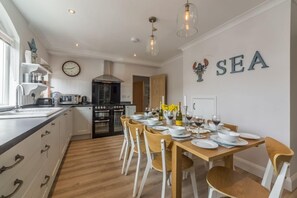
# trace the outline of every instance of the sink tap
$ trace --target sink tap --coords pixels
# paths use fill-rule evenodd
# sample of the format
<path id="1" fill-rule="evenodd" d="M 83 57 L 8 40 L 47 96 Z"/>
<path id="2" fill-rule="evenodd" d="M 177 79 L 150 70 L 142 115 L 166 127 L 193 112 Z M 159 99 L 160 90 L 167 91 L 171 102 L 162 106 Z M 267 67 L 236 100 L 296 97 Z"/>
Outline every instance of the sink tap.
<path id="1" fill-rule="evenodd" d="M 24 92 L 24 87 L 20 84 L 19 83 L 16 87 L 16 104 L 15 108 L 16 110 L 20 109 L 21 106 L 20 105 L 19 101 L 20 97 L 19 92 L 19 87 L 21 91 L 21 94 L 24 95 L 25 91 Z"/>

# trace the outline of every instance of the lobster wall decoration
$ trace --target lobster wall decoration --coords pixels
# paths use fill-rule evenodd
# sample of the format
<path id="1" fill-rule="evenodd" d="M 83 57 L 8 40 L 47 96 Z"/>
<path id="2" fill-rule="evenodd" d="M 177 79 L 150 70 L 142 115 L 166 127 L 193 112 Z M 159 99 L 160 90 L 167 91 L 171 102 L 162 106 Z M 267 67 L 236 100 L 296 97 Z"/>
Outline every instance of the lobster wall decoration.
<path id="1" fill-rule="evenodd" d="M 206 59 L 202 59 L 204 60 L 198 63 L 196 62 L 195 61 L 192 67 L 194 72 L 196 73 L 198 77 L 197 82 L 202 82 L 203 80 L 202 76 L 206 70 L 209 63 L 210 62 Z"/>

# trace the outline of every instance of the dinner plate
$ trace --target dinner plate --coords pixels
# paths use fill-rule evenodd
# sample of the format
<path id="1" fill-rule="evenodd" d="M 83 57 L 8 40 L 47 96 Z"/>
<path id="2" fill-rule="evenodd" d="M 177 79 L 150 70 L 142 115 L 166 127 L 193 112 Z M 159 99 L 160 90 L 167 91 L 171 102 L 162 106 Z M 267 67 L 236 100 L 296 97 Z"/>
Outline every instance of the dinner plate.
<path id="1" fill-rule="evenodd" d="M 206 126 L 205 124 L 204 129 L 212 131 L 216 131 L 216 128 L 213 128 L 207 125 Z M 220 127 L 222 128 L 217 130 L 219 131 L 222 130 L 226 130 L 230 131 L 230 129 L 226 127 Z"/>
<path id="2" fill-rule="evenodd" d="M 190 142 L 194 145 L 201 148 L 210 149 L 214 149 L 218 147 L 218 144 L 210 140 L 200 139 L 194 139 Z"/>
<path id="3" fill-rule="evenodd" d="M 240 131 L 239 135 L 240 133 L 240 137 L 247 139 L 252 139 L 256 140 L 262 138 L 259 136 L 254 134 L 248 133 L 241 133 Z"/>
<path id="4" fill-rule="evenodd" d="M 187 138 L 191 136 L 192 134 L 189 132 L 185 132 L 184 134 L 180 135 L 175 135 L 170 133 L 171 136 L 175 138 Z"/>
<path id="5" fill-rule="evenodd" d="M 168 127 L 164 126 L 153 126 L 152 129 L 160 131 L 163 131 L 168 129 Z"/>
<path id="6" fill-rule="evenodd" d="M 195 128 L 197 129 L 194 129 L 190 130 L 194 133 L 198 133 L 198 130 L 200 134 L 204 134 L 210 132 L 210 130 L 201 128 L 202 129 Z"/>
<path id="7" fill-rule="evenodd" d="M 220 143 L 222 144 L 234 146 L 243 146 L 248 144 L 249 143 L 245 140 L 240 138 L 238 138 L 238 140 L 234 142 L 230 142 L 225 140 L 221 138 L 217 135 L 211 135 L 210 138 L 211 139 L 220 144 Z"/>
<path id="8" fill-rule="evenodd" d="M 156 123 L 151 125 L 152 124 L 150 124 L 146 121 L 144 122 L 143 123 L 143 124 L 149 126 L 153 127 L 154 126 L 158 126 L 163 125 L 163 122 L 160 121 Z"/>

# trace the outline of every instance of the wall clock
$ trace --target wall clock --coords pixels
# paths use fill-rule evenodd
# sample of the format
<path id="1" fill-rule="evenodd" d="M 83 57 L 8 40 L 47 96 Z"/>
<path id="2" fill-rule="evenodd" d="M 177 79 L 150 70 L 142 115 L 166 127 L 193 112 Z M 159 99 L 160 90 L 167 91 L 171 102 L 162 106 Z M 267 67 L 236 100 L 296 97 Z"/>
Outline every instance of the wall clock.
<path id="1" fill-rule="evenodd" d="M 62 69 L 64 73 L 68 76 L 72 77 L 76 76 L 80 73 L 81 69 L 78 63 L 77 63 L 73 61 L 67 61 L 62 65 Z"/>

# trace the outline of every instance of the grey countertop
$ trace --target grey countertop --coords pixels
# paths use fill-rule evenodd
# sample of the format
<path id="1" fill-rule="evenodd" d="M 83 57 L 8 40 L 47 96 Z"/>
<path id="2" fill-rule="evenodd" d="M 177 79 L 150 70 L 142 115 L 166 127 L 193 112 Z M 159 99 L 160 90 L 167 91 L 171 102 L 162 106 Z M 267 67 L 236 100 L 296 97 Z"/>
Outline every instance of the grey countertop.
<path id="1" fill-rule="evenodd" d="M 8 119 L 0 119 L 0 155 L 14 146 L 44 126 L 49 123 L 62 114 L 70 108 L 74 106 L 72 105 L 66 105 L 68 106 L 63 106 L 63 110 L 60 111 L 48 117 L 34 118 L 30 118 Z"/>

